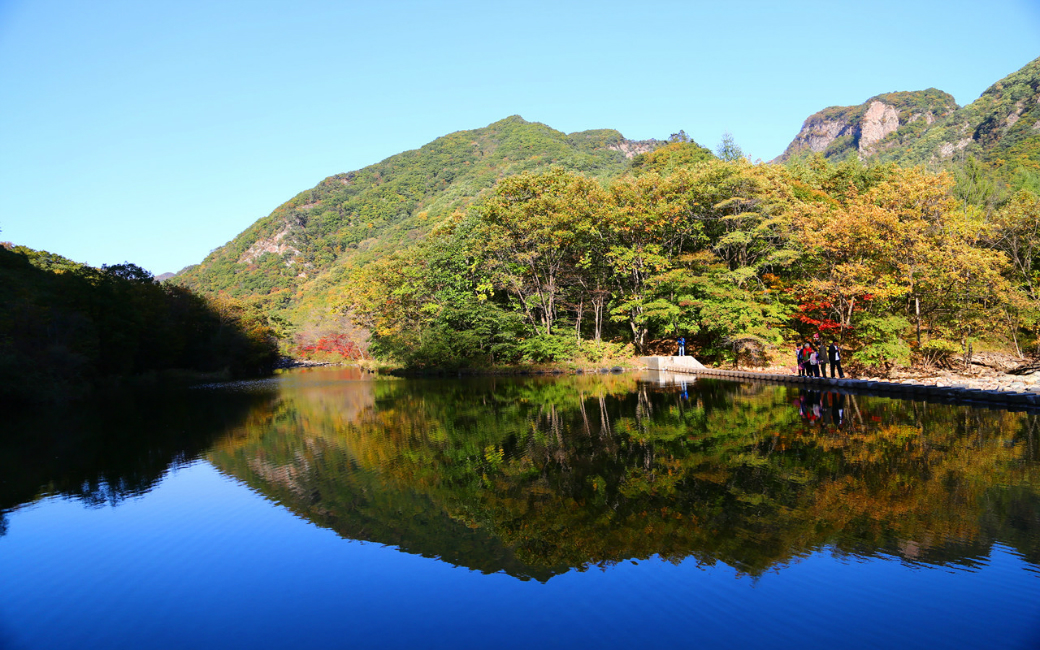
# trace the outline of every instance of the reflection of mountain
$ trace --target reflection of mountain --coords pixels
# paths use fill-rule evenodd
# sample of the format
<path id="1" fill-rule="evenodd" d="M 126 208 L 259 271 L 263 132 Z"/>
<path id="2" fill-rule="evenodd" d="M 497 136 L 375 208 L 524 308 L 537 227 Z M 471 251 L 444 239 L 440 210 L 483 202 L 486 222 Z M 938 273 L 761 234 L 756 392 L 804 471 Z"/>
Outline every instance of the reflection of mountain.
<path id="1" fill-rule="evenodd" d="M 674 562 L 691 556 L 704 563 L 723 562 L 754 575 L 826 545 L 841 553 L 899 555 L 910 561 L 971 564 L 997 542 L 1018 548 L 1033 563 L 1040 561 L 1040 510 L 1033 416 L 797 391 L 791 389 L 701 381 L 690 385 L 686 400 L 680 388 L 653 388 L 629 375 L 526 380 L 390 381 L 302 384 L 283 392 L 281 401 L 253 415 L 237 435 L 225 439 L 208 455 L 211 461 L 301 516 L 350 538 L 376 542 L 483 571 L 544 580 L 563 571 L 658 555 Z"/>
<path id="2" fill-rule="evenodd" d="M 545 580 L 569 567 L 561 567 L 560 571 L 539 567 L 529 567 L 518 561 L 511 549 L 484 528 L 470 526 L 453 518 L 426 495 L 382 484 L 378 475 L 366 471 L 350 461 L 343 448 L 313 440 L 306 451 L 287 464 L 278 464 L 256 457 L 242 457 L 237 451 L 227 455 L 216 451 L 210 458 L 222 468 L 297 514 L 318 525 L 331 529 L 346 538 L 394 546 L 405 552 L 441 559 L 452 564 L 489 573 L 503 571 L 513 576 Z"/>
<path id="3" fill-rule="evenodd" d="M 516 561 L 510 549 L 484 530 L 453 519 L 425 494 L 383 483 L 378 473 L 365 469 L 339 437 L 339 433 L 374 414 L 376 393 L 387 389 L 386 385 L 364 380 L 356 368 L 296 374 L 283 384 L 283 402 L 274 409 L 255 411 L 243 436 L 232 436 L 214 449 L 209 457 L 215 464 L 295 513 L 346 538 L 397 546 L 402 550 L 487 572 L 505 571 L 515 576 L 547 579 L 553 573 L 544 569 L 533 571 Z"/>
<path id="4" fill-rule="evenodd" d="M 147 392 L 122 392 L 79 403 L 74 407 L 28 416 L 9 416 L 0 442 L 0 512 L 48 494 L 61 494 L 97 504 L 112 503 L 147 491 L 157 483 L 169 467 L 192 460 L 211 445 L 216 437 L 235 427 L 259 404 L 271 398 L 270 393 L 255 392 L 249 393 L 218 390 L 171 391 L 155 389 Z"/>

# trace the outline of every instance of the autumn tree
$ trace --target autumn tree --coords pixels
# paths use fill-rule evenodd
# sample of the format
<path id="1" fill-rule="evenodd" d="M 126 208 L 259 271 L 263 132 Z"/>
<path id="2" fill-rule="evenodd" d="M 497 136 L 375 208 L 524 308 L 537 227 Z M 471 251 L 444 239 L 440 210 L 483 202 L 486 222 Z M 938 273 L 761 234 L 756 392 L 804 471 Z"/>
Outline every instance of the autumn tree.
<path id="1" fill-rule="evenodd" d="M 544 174 L 522 174 L 502 179 L 494 194 L 478 211 L 481 227 L 479 252 L 495 286 L 504 289 L 514 297 L 533 333 L 553 334 L 563 292 L 566 272 L 589 250 L 581 244 L 581 236 L 589 233 L 589 224 L 598 221 L 603 199 L 602 189 L 594 180 L 556 168 Z"/>
<path id="2" fill-rule="evenodd" d="M 653 277 L 670 269 L 676 256 L 685 244 L 702 238 L 702 226 L 691 219 L 691 178 L 688 172 L 678 172 L 667 177 L 652 173 L 633 178 L 622 178 L 609 185 L 609 202 L 603 234 L 606 238 L 606 258 L 611 265 L 616 292 L 615 305 L 611 311 L 613 321 L 627 323 L 637 352 L 645 354 L 650 324 L 647 307 L 652 298 L 649 282 Z"/>

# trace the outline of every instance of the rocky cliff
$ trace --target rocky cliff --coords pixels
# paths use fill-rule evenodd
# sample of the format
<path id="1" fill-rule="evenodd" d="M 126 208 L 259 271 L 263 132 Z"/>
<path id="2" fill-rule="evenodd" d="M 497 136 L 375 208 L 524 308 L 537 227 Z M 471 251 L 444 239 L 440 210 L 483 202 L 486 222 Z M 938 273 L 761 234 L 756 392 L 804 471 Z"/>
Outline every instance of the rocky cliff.
<path id="1" fill-rule="evenodd" d="M 935 89 L 878 95 L 857 106 L 828 108 L 809 117 L 799 133 L 775 163 L 815 153 L 838 160 L 853 156 L 896 162 L 903 165 L 941 166 L 947 162 L 970 155 L 996 167 L 1040 170 L 1040 57 L 991 86 L 975 102 L 959 108 L 951 95 Z"/>
<path id="2" fill-rule="evenodd" d="M 892 148 L 919 137 L 939 120 L 953 113 L 958 107 L 953 97 L 935 88 L 923 91 L 888 93 L 876 96 L 857 106 L 827 108 L 809 117 L 804 123 L 800 132 L 775 163 L 812 153 L 818 153 L 830 158 L 842 159 L 851 155 L 866 157 Z"/>

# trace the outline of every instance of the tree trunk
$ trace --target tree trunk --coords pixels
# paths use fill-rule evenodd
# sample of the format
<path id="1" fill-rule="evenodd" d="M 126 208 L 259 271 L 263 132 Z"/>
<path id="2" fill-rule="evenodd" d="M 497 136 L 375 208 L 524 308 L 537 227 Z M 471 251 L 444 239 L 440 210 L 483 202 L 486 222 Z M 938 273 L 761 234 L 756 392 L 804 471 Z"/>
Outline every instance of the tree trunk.
<path id="1" fill-rule="evenodd" d="M 594 338 L 597 343 L 601 341 L 603 318 L 606 300 L 605 296 L 600 295 L 593 298 L 594 326 Z"/>
<path id="2" fill-rule="evenodd" d="M 915 304 L 916 324 L 916 338 L 918 346 L 918 349 L 920 349 L 921 343 L 921 331 L 920 312 L 919 297 L 915 294 L 914 300 Z"/>
<path id="3" fill-rule="evenodd" d="M 1016 353 L 1019 359 L 1023 359 L 1023 355 L 1017 340 L 1017 331 L 1018 323 L 1012 317 L 1006 306 L 1004 309 L 1007 321 L 1015 347 Z"/>
<path id="4" fill-rule="evenodd" d="M 579 303 L 577 311 L 577 316 L 575 330 L 576 334 L 576 338 L 578 346 L 580 346 L 582 340 L 581 335 L 581 323 L 584 311 L 584 300 L 582 299 Z"/>
<path id="5" fill-rule="evenodd" d="M 639 325 L 636 321 L 636 314 L 632 313 L 629 321 L 633 336 L 633 342 L 638 354 L 643 355 L 645 354 L 645 340 L 647 332 L 645 327 Z"/>

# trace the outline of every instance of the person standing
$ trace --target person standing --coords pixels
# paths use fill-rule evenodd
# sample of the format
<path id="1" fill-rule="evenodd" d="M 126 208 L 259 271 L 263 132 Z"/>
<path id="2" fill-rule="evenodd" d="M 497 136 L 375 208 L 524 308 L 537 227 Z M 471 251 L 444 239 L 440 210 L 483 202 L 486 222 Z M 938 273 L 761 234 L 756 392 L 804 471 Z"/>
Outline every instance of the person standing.
<path id="1" fill-rule="evenodd" d="M 680 336 L 677 341 L 678 345 L 678 356 L 685 356 L 685 344 L 686 342 L 684 337 Z"/>
<path id="2" fill-rule="evenodd" d="M 819 356 L 818 352 L 816 348 L 810 348 L 809 361 L 811 371 L 810 375 L 814 377 L 820 377 Z"/>
<path id="3" fill-rule="evenodd" d="M 805 362 L 803 354 L 803 348 L 801 344 L 797 344 L 796 349 L 797 375 L 800 376 L 805 376 Z"/>
<path id="4" fill-rule="evenodd" d="M 844 375 L 841 363 L 841 348 L 836 342 L 832 340 L 829 345 L 827 350 L 829 361 L 831 365 L 831 376 L 833 379 L 836 371 L 840 379 L 845 377 Z"/>

